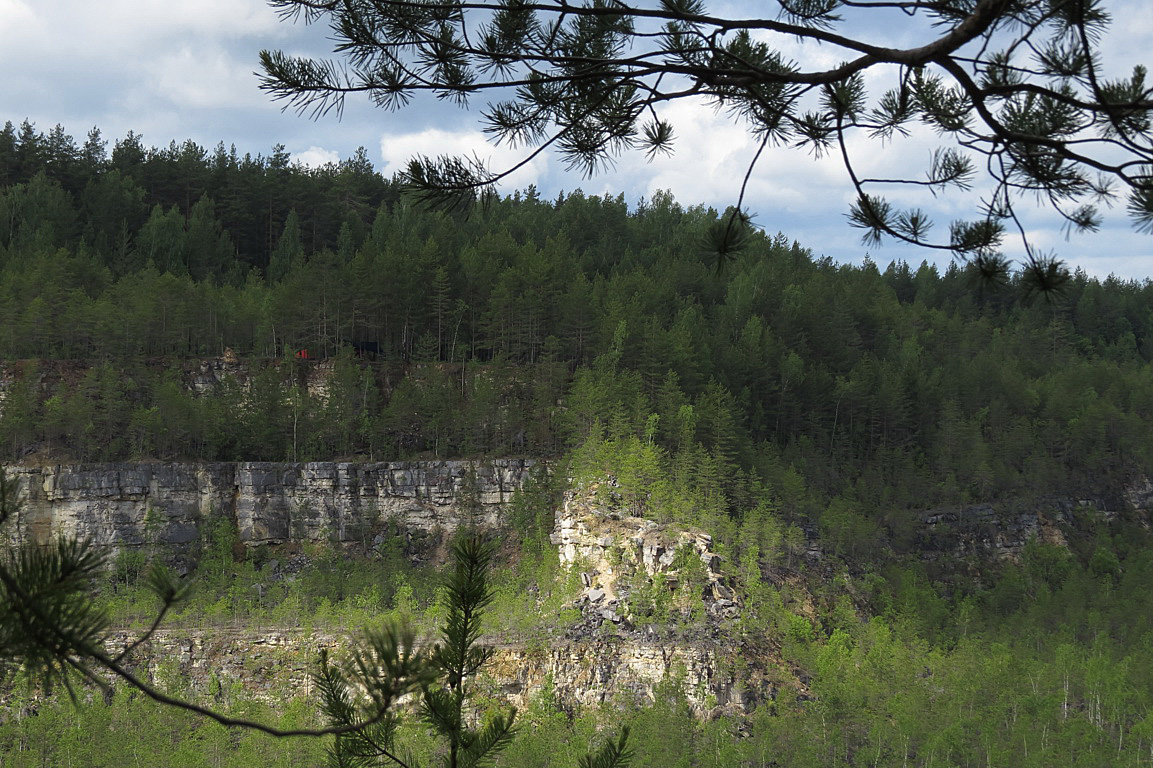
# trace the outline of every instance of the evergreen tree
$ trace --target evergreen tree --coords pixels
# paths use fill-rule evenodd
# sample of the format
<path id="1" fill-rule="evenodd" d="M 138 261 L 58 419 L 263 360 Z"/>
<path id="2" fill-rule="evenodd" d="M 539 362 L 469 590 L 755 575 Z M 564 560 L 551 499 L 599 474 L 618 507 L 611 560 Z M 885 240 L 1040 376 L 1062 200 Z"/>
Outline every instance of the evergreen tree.
<path id="1" fill-rule="evenodd" d="M 140 229 L 136 241 L 136 251 L 141 262 L 151 264 L 161 271 L 176 274 L 187 274 L 187 265 L 185 249 L 186 243 L 185 232 L 186 220 L 174 205 L 166 212 L 159 204 L 152 208 L 150 216 Z"/>
<path id="2" fill-rule="evenodd" d="M 28 181 L 38 173 L 43 170 L 46 151 L 43 134 L 37 132 L 33 123 L 27 119 L 22 122 L 17 139 L 16 166 L 16 181 Z"/>
<path id="3" fill-rule="evenodd" d="M 0 187 L 5 187 L 17 181 L 18 167 L 18 141 L 16 131 L 10 120 L 6 122 L 0 132 Z"/>
<path id="4" fill-rule="evenodd" d="M 215 214 L 215 204 L 211 198 L 205 196 L 200 198 L 192 208 L 189 217 L 185 236 L 184 251 L 189 273 L 194 279 L 203 280 L 225 274 L 229 267 L 235 264 L 234 256 L 235 252 L 227 232 L 223 230 Z"/>
<path id="5" fill-rule="evenodd" d="M 274 282 L 278 282 L 284 278 L 294 266 L 299 266 L 303 258 L 304 250 L 300 225 L 300 220 L 294 208 L 285 221 L 284 227 L 276 246 L 271 255 L 267 272 L 268 279 Z"/>
<path id="6" fill-rule="evenodd" d="M 132 237 L 144 223 L 148 210 L 145 200 L 146 193 L 131 177 L 125 176 L 118 168 L 108 172 L 90 177 L 80 198 L 84 219 L 84 239 L 96 251 L 107 256 L 110 264 L 121 274 L 138 269 L 143 266 L 143 259 L 138 262 L 130 260 L 129 254 Z"/>
<path id="7" fill-rule="evenodd" d="M 1153 228 L 1151 92 L 1141 65 L 1116 80 L 1104 76 L 1101 39 L 1111 20 L 1106 0 L 958 0 L 857 3 L 844 0 L 776 0 L 777 14 L 716 16 L 699 0 L 670 0 L 652 8 L 506 0 L 417 8 L 401 0 L 362 5 L 273 0 L 286 18 L 317 22 L 334 31 L 336 50 L 356 65 L 350 69 L 277 51 L 262 51 L 263 89 L 304 111 L 338 111 L 348 93 L 367 92 L 380 107 L 401 108 L 417 93 L 427 91 L 467 107 L 479 96 L 492 95 L 481 120 L 494 140 L 529 147 L 531 157 L 551 146 L 569 167 L 591 175 L 627 150 L 642 149 L 651 156 L 673 151 L 676 126 L 656 109 L 671 100 L 707 98 L 747 125 L 762 147 L 787 145 L 841 158 L 854 195 L 848 218 L 871 245 L 887 237 L 955 253 L 990 283 L 1001 280 L 1008 266 L 1000 251 L 1006 230 L 1022 227 L 1015 208 L 1020 198 L 1037 192 L 1072 229 L 1095 231 L 1103 221 L 1098 199 L 1122 200 L 1138 230 Z M 474 157 L 414 157 L 405 174 L 409 182 L 438 203 L 461 206 L 520 166 L 492 171 Z M 932 126 L 941 138 L 921 178 L 902 175 L 903 168 L 868 178 L 854 136 L 902 143 L 915 121 Z M 952 222 L 945 236 L 933 236 L 933 223 L 919 207 L 898 208 L 884 193 L 911 184 L 931 192 L 966 191 L 979 181 L 972 218 Z M 1058 259 L 1040 252 L 1026 238 L 1022 282 L 1046 293 L 1060 289 L 1068 277 Z M 730 215 L 710 231 L 711 247 L 723 263 L 745 244 L 748 233 L 742 186 Z M 910 48 L 872 44 L 859 29 L 884 24 L 888 39 L 912 39 Z M 869 79 L 885 82 L 886 91 L 869 94 Z M 824 69 L 828 49 L 837 64 Z"/>
<path id="8" fill-rule="evenodd" d="M 86 181 L 103 172 L 108 164 L 107 143 L 98 127 L 93 127 L 88 134 L 85 142 L 79 153 L 79 160 L 82 176 Z"/>

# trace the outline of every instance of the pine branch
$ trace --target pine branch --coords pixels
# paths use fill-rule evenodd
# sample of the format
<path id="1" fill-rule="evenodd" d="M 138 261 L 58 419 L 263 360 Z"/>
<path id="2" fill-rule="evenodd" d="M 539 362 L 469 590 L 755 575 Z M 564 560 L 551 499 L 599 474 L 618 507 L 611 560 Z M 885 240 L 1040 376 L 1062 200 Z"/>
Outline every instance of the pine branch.
<path id="1" fill-rule="evenodd" d="M 623 726 L 617 741 L 609 740 L 597 751 L 588 753 L 580 758 L 579 763 L 580 768 L 628 768 L 633 756 L 632 752 L 627 746 L 629 731 L 628 726 Z"/>
<path id="2" fill-rule="evenodd" d="M 481 111 L 490 139 L 526 149 L 518 168 L 547 148 L 555 149 L 568 168 L 593 175 L 628 150 L 641 149 L 650 157 L 671 151 L 675 126 L 654 108 L 669 101 L 701 97 L 712 100 L 764 142 L 804 149 L 819 157 L 858 130 L 885 141 L 904 137 L 915 119 L 931 126 L 941 138 L 922 175 L 856 177 L 847 158 L 843 163 L 858 202 L 850 212 L 851 224 L 865 227 L 874 243 L 884 234 L 923 247 L 952 250 L 995 243 L 972 235 L 995 232 L 997 217 L 946 242 L 928 242 L 929 220 L 918 210 L 881 214 L 884 186 L 892 184 L 969 192 L 977 185 L 976 156 L 1003 167 L 990 180 L 994 195 L 1039 193 L 1070 230 L 1091 231 L 1102 222 L 1097 203 L 1127 197 L 1135 228 L 1149 228 L 1148 169 L 1153 163 L 1153 94 L 1139 65 L 1131 77 L 1108 82 L 1098 75 L 1100 34 L 1110 20 L 1101 2 L 1049 3 L 1036 0 L 840 0 L 779 0 L 779 19 L 712 15 L 696 0 L 669 0 L 643 7 L 617 2 L 530 2 L 526 0 L 380 0 L 369 5 L 285 0 L 275 3 L 290 18 L 328 19 L 337 36 L 336 53 L 348 56 L 348 71 L 267 53 L 264 86 L 298 108 L 330 109 L 351 92 L 366 91 L 376 103 L 396 109 L 418 91 L 461 102 L 488 91 L 498 98 Z M 428 202 L 466 207 L 513 170 L 489 170 L 474 158 L 418 158 L 408 168 L 408 179 Z M 844 6 L 877 15 L 889 10 L 930 17 L 930 31 L 920 45 L 893 49 L 858 37 Z M 840 62 L 824 68 L 807 68 L 782 56 L 780 39 L 831 48 Z M 874 98 L 866 91 L 864 72 L 897 72 L 897 85 Z M 735 241 L 732 226 L 716 239 L 718 264 L 724 264 Z M 1116 190 L 1093 179 L 1099 174 L 1118 182 Z"/>

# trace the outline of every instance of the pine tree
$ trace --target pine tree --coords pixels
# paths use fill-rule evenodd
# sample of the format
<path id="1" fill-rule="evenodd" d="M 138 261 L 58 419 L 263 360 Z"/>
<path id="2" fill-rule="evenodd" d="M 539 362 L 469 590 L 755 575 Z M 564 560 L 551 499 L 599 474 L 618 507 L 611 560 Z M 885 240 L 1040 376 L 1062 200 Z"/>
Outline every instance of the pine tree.
<path id="1" fill-rule="evenodd" d="M 15 127 L 8 120 L 0 131 L 0 187 L 6 187 L 17 181 L 18 167 L 18 142 Z"/>
<path id="2" fill-rule="evenodd" d="M 105 555 L 87 542 L 62 538 L 49 547 L 21 541 L 7 547 L 0 564 L 0 681 L 24 673 L 48 688 L 60 684 L 79 703 L 75 683 L 78 677 L 112 697 L 120 683 L 162 704 L 193 712 L 225 725 L 260 731 L 273 736 L 333 737 L 328 762 L 334 768 L 357 768 L 379 765 L 418 768 L 414 758 L 396 740 L 404 712 L 403 699 L 413 695 L 419 697 L 418 716 L 444 741 L 442 764 L 447 768 L 473 768 L 490 763 L 515 735 L 515 708 L 472 725 L 475 713 L 469 709 L 471 683 L 493 652 L 479 643 L 483 613 L 494 597 L 488 578 L 495 550 L 492 543 L 474 535 L 459 538 L 452 547 L 452 561 L 444 582 L 446 616 L 437 644 L 421 648 L 412 629 L 397 623 L 365 631 L 342 665 L 321 654 L 317 675 L 322 711 L 330 725 L 320 729 L 283 730 L 235 717 L 166 694 L 129 671 L 124 661 L 155 633 L 169 611 L 186 597 L 187 591 L 163 566 L 154 566 L 147 580 L 162 605 L 151 627 L 115 657 L 105 648 L 110 626 L 107 614 L 90 596 L 91 583 L 107 565 Z M 581 768 L 626 768 L 632 755 L 627 748 L 628 728 L 622 728 L 620 736 L 580 759 Z M 0 527 L 15 527 L 19 533 L 17 485 L 0 467 Z"/>
<path id="3" fill-rule="evenodd" d="M 568 167 L 590 176 L 632 149 L 653 156 L 674 151 L 677 130 L 665 106 L 671 101 L 694 100 L 720 107 L 747 127 L 759 144 L 729 214 L 710 231 L 710 245 L 721 266 L 748 242 L 749 214 L 742 207 L 744 191 L 765 147 L 788 147 L 841 159 L 854 199 L 847 215 L 871 246 L 889 238 L 953 253 L 989 282 L 1001 281 L 1008 268 L 1002 245 L 1008 231 L 1026 232 L 1016 210 L 1020 200 L 1038 197 L 1073 231 L 1095 231 L 1103 222 L 1102 203 L 1123 202 L 1137 230 L 1153 231 L 1153 100 L 1143 64 L 1114 79 L 1105 68 L 1103 35 L 1112 21 L 1107 0 L 898 0 L 877 3 L 848 0 L 776 0 L 774 9 L 744 17 L 710 11 L 702 0 L 672 0 L 640 5 L 606 2 L 490 0 L 414 4 L 406 0 L 380 0 L 373 3 L 272 0 L 286 20 L 303 20 L 332 31 L 335 50 L 348 64 L 262 51 L 262 89 L 313 117 L 340 110 L 348 93 L 367 93 L 377 106 L 399 111 L 423 91 L 467 108 L 479 98 L 492 98 L 481 110 L 481 124 L 494 141 L 526 148 L 524 161 L 493 171 L 477 157 L 415 156 L 404 175 L 428 200 L 447 206 L 465 205 L 545 150 L 557 152 Z M 919 206 L 900 207 L 886 194 L 909 189 L 970 195 L 972 213 L 935 236 L 932 221 Z M 1024 234 L 1023 276 L 1045 292 L 1060 290 L 1068 275 L 1056 257 L 1038 250 Z M 921 175 L 907 173 L 908 153 L 899 150 L 920 123 L 939 136 Z M 878 141 L 894 142 L 890 172 L 867 174 Z"/>
<path id="4" fill-rule="evenodd" d="M 395 702 L 406 694 L 419 692 L 418 716 L 443 741 L 439 763 L 447 768 L 473 768 L 491 763 L 515 735 L 516 708 L 490 715 L 481 722 L 473 722 L 478 714 L 470 710 L 470 683 L 492 655 L 492 650 L 479 643 L 484 608 L 491 602 L 494 593 L 487 579 L 495 547 L 476 534 L 459 538 L 452 546 L 452 561 L 444 583 L 446 618 L 440 630 L 440 641 L 427 650 L 416 649 L 413 631 L 395 626 L 367 633 L 363 645 L 342 668 L 323 658 L 319 678 L 323 709 L 336 736 L 328 754 L 332 768 L 363 768 L 380 765 L 417 768 L 415 756 L 397 739 L 401 717 L 396 706 L 380 707 L 381 702 Z M 627 747 L 628 729 L 624 728 L 616 741 L 610 739 L 598 750 L 581 757 L 581 768 L 625 768 L 632 756 Z M 383 709 L 388 713 L 372 722 L 373 713 Z"/>
<path id="5" fill-rule="evenodd" d="M 304 252 L 299 218 L 294 208 L 289 213 L 276 246 L 271 254 L 267 274 L 269 280 L 275 282 L 282 280 L 294 266 L 298 266 L 303 260 Z"/>

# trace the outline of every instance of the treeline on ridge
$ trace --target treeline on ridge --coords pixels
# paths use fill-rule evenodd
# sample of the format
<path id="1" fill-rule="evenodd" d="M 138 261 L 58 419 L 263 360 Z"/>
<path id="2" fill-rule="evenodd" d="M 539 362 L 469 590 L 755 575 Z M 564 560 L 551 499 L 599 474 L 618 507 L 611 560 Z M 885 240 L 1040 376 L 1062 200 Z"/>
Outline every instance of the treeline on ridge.
<path id="1" fill-rule="evenodd" d="M 1147 426 L 1153 411 L 1153 285 L 1075 276 L 1058 302 L 1031 301 L 1012 284 L 996 294 L 979 293 L 961 268 L 835 265 L 782 236 L 755 235 L 739 259 L 719 272 L 702 252 L 701 237 L 719 217 L 713 209 L 683 207 L 662 193 L 631 211 L 623 199 L 572 194 L 544 201 L 533 190 L 490 201 L 467 215 L 423 211 L 372 169 L 364 155 L 316 170 L 293 164 L 280 147 L 266 159 L 184 144 L 149 150 L 132 133 L 109 152 L 96 130 L 80 148 L 59 126 L 45 136 L 27 123 L 0 131 L 0 356 L 7 361 L 0 443 L 6 461 L 41 451 L 78 459 L 158 458 L 299 460 L 344 457 L 560 455 L 589 440 L 640 439 L 696 468 L 695 484 L 715 484 L 733 515 L 767 494 L 801 500 L 847 498 L 866 511 L 1116 484 L 1149 468 Z M 186 359 L 220 356 L 228 348 L 248 364 L 251 381 L 200 395 L 186 387 Z M 318 394 L 300 386 L 302 367 L 331 366 L 333 386 Z M 350 355 L 352 342 L 380 350 L 371 360 Z M 301 348 L 325 363 L 293 360 Z"/>
<path id="2" fill-rule="evenodd" d="M 1151 469 L 1148 427 L 1153 416 L 1153 285 L 1075 275 L 1057 301 L 1030 300 L 1017 285 L 982 294 L 960 267 L 837 265 L 780 236 L 755 235 L 739 258 L 719 272 L 702 253 L 700 238 L 720 216 L 660 195 L 631 211 L 621 198 L 568 195 L 545 201 L 532 191 L 492 201 L 467 216 L 421 211 L 362 156 L 318 170 L 292 164 L 281 148 L 265 159 L 185 144 L 148 150 L 131 134 L 106 155 L 98 133 L 80 148 L 59 128 L 43 136 L 28 124 L 0 132 L 0 461 L 153 459 L 288 460 L 529 455 L 565 458 L 574 477 L 615 475 L 620 493 L 653 517 L 698 523 L 710 532 L 742 594 L 741 639 L 777 643 L 787 669 L 808 679 L 807 695 L 769 700 L 749 717 L 696 721 L 673 685 L 648 709 L 607 715 L 632 725 L 638 766 L 832 765 L 1146 765 L 1153 742 L 1152 568 L 1146 521 L 1080 507 L 1063 546 L 1033 540 L 1013 563 L 992 564 L 967 555 L 929 562 L 917 548 L 921 509 L 1005 497 L 1118 491 Z M 217 528 L 198 571 L 204 587 L 189 612 L 234 623 L 283 616 L 349 626 L 349 618 L 432 608 L 432 594 L 391 549 L 370 568 L 331 547 L 293 583 L 273 583 L 271 563 L 237 558 L 225 524 Z M 74 710 L 46 701 L 37 715 L 0 722 L 0 750 L 13 765 L 118 760 L 131 751 L 191 764 L 299 763 L 307 746 L 282 749 L 123 699 Z M 510 514 L 521 552 L 501 573 L 500 615 L 533 628 L 559 614 L 535 599 L 559 588 L 549 539 L 558 488 L 519 494 Z M 597 713 L 565 714 L 544 694 L 523 713 L 526 726 L 502 765 L 554 765 L 595 728 Z M 106 589 L 122 614 L 136 607 L 145 561 L 119 560 Z M 310 723 L 313 713 L 290 704 L 284 722 Z M 204 388 L 205 370 L 224 374 Z"/>

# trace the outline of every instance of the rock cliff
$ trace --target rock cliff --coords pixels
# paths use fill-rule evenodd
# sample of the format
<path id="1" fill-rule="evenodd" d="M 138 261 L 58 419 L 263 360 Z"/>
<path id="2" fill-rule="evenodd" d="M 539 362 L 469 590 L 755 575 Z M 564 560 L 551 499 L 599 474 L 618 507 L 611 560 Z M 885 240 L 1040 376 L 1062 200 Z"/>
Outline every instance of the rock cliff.
<path id="1" fill-rule="evenodd" d="M 606 705 L 653 703 L 667 684 L 679 685 L 691 709 L 700 717 L 746 711 L 782 690 L 776 680 L 761 670 L 773 667 L 754 656 L 714 645 L 603 638 L 531 644 L 496 643 L 494 654 L 477 681 L 480 691 L 523 709 L 542 691 L 551 689 L 559 705 L 568 710 Z M 201 694 L 235 686 L 249 696 L 271 701 L 311 694 L 318 651 L 325 649 L 337 656 L 349 640 L 345 636 L 296 630 L 242 632 L 228 629 L 161 631 L 134 652 L 132 667 L 160 685 L 182 684 Z M 133 639 L 127 634 L 112 638 L 110 649 L 119 651 Z"/>
<path id="2" fill-rule="evenodd" d="M 115 549 L 150 544 L 175 548 L 186 547 L 200 538 L 204 524 L 215 514 L 235 522 L 241 543 L 250 546 L 298 541 L 356 541 L 370 535 L 379 524 L 391 521 L 418 532 L 450 531 L 464 521 L 498 525 L 503 506 L 526 479 L 534 463 L 530 460 L 500 459 L 487 462 L 452 461 L 355 463 L 337 462 L 287 463 L 122 463 L 7 467 L 8 475 L 16 480 L 22 506 L 16 534 L 42 543 L 58 535 L 78 536 Z"/>
<path id="3" fill-rule="evenodd" d="M 1147 479 L 1142 479 L 1125 488 L 1118 498 L 1080 498 L 1058 497 L 1003 500 L 959 506 L 932 508 L 920 514 L 921 525 L 912 543 L 921 559 L 936 560 L 974 556 L 1001 559 L 1016 559 L 1029 541 L 1036 540 L 1065 547 L 1065 532 L 1088 520 L 1110 521 L 1121 515 L 1130 515 L 1146 521 L 1153 508 L 1153 484 Z"/>
<path id="4" fill-rule="evenodd" d="M 527 459 L 497 459 L 485 462 L 435 461 L 275 463 L 271 462 L 199 463 L 141 462 L 9 466 L 7 472 L 16 479 L 23 507 L 15 535 L 42 542 L 61 534 L 82 536 L 113 549 L 154 545 L 181 551 L 196 543 L 211 516 L 223 516 L 235 524 L 241 542 L 248 546 L 309 541 L 351 542 L 369 540 L 381 524 L 393 522 L 415 533 L 449 532 L 465 520 L 483 525 L 500 525 L 503 506 L 527 478 L 535 462 Z M 1134 514 L 1147 520 L 1153 510 L 1153 481 L 1142 477 L 1110 498 L 1059 498 L 998 501 L 925 510 L 909 543 L 926 560 L 973 555 L 1013 559 L 1031 538 L 1061 543 L 1061 530 L 1083 514 L 1111 519 L 1118 514 Z M 718 578 L 709 536 L 703 532 L 639 521 L 613 499 L 611 481 L 604 481 L 591 495 L 569 497 L 555 538 L 565 562 L 587 561 L 588 588 L 602 590 L 607 601 L 617 599 L 617 587 L 634 563 L 650 577 L 674 578 L 676 552 L 694 550 L 704 565 L 717 602 L 731 599 Z M 624 571 L 605 560 L 609 552 L 598 540 L 615 535 L 630 543 L 622 551 Z M 820 556 L 820 542 L 813 541 L 810 548 Z"/>
<path id="5" fill-rule="evenodd" d="M 721 558 L 712 551 L 712 536 L 697 528 L 674 524 L 659 524 L 652 520 L 634 516 L 615 490 L 616 484 L 610 479 L 566 492 L 551 539 L 558 548 L 560 561 L 567 568 L 580 568 L 583 591 L 578 601 L 587 621 L 597 624 L 605 620 L 630 625 L 642 619 L 638 611 L 664 613 L 671 608 L 689 618 L 702 606 L 710 618 L 735 617 L 739 612 L 736 596 L 721 568 Z"/>
<path id="6" fill-rule="evenodd" d="M 547 689 L 566 710 L 592 706 L 650 703 L 676 685 L 698 717 L 747 712 L 757 703 L 775 698 L 790 679 L 766 642 L 737 642 L 729 629 L 739 609 L 708 534 L 692 527 L 668 525 L 629 515 L 609 481 L 568 492 L 557 513 L 554 534 L 564 566 L 583 569 L 583 588 L 576 602 L 584 614 L 576 625 L 551 629 L 546 637 L 532 639 L 498 638 L 496 652 L 477 681 L 482 692 L 522 708 Z M 189 532 L 204 516 L 206 500 L 234 494 L 238 522 L 253 516 L 249 509 L 277 510 L 281 520 L 288 505 L 320 500 L 332 511 L 304 530 L 311 536 L 328 535 L 347 515 L 333 507 L 360 499 L 357 509 L 389 503 L 389 511 L 420 527 L 455 524 L 478 493 L 487 521 L 494 524 L 507 493 L 524 479 L 528 464 L 504 462 L 482 471 L 466 464 L 374 466 L 375 484 L 350 479 L 364 476 L 337 465 L 212 465 L 190 470 L 162 465 L 93 469 L 23 470 L 22 481 L 34 517 L 42 506 L 54 512 L 53 525 L 63 531 L 98 533 L 112 543 L 140 543 L 150 515 L 166 521 L 181 520 Z M 204 695 L 235 688 L 268 700 L 310 694 L 316 655 L 322 648 L 337 653 L 349 641 L 345 635 L 294 629 L 275 630 L 215 628 L 160 631 L 132 654 L 137 670 L 161 685 L 178 680 Z M 678 600 L 692 629 L 674 630 L 643 614 L 638 593 Z M 284 530 L 263 533 L 253 524 L 244 530 L 247 542 L 283 540 Z M 111 638 L 110 648 L 118 652 L 134 639 L 127 632 Z M 163 501 L 162 513 L 149 512 L 149 503 Z M 99 528 L 109 521 L 120 521 L 111 529 Z"/>
<path id="7" fill-rule="evenodd" d="M 635 516 L 610 478 L 566 493 L 551 536 L 562 565 L 580 572 L 579 622 L 552 631 L 546 640 L 501 643 L 482 681 L 492 694 L 521 707 L 546 688 L 567 708 L 654 700 L 667 680 L 678 684 L 697 715 L 745 711 L 756 702 L 805 692 L 763 639 L 752 643 L 733 628 L 742 608 L 707 531 Z M 17 534 L 42 542 L 60 534 L 86 537 L 112 549 L 153 545 L 179 549 L 196 543 L 209 519 L 218 514 L 232 521 L 246 546 L 307 541 L 361 542 L 386 520 L 420 532 L 449 531 L 466 521 L 499 526 L 505 504 L 530 475 L 531 460 L 478 462 L 119 464 L 9 467 L 23 503 Z M 345 644 L 343 636 L 295 630 L 252 630 L 162 631 L 136 653 L 140 665 L 156 680 L 177 673 L 205 692 L 233 681 L 250 694 L 271 697 L 308 693 L 316 651 Z M 1061 529 L 1085 514 L 1112 516 L 1111 508 L 1141 513 L 1153 506 L 1153 482 L 1133 486 L 1115 504 L 1099 500 L 1012 502 L 930 510 L 922 514 L 918 545 L 925 558 L 977 553 L 1012 558 L 1034 536 L 1060 543 Z M 660 625 L 670 621 L 693 629 L 671 632 Z"/>

